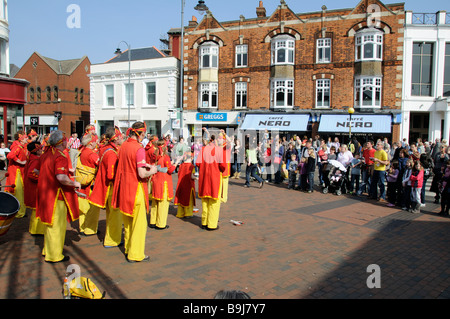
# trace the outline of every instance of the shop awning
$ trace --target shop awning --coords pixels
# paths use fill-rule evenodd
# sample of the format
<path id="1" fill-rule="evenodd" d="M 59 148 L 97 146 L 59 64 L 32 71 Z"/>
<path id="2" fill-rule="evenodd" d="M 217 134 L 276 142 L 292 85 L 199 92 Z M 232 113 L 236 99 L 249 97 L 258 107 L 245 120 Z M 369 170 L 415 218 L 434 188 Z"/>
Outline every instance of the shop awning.
<path id="1" fill-rule="evenodd" d="M 286 132 L 288 131 L 301 132 L 307 131 L 307 128 L 310 116 L 309 114 L 247 114 L 241 127 L 239 128 L 242 130 L 254 130 L 258 131 L 263 130 Z"/>
<path id="2" fill-rule="evenodd" d="M 379 133 L 390 134 L 391 132 L 392 115 L 352 115 L 351 120 L 349 115 L 322 114 L 320 119 L 320 123 L 318 131 L 321 132 L 348 133 L 351 124 L 351 133 Z"/>

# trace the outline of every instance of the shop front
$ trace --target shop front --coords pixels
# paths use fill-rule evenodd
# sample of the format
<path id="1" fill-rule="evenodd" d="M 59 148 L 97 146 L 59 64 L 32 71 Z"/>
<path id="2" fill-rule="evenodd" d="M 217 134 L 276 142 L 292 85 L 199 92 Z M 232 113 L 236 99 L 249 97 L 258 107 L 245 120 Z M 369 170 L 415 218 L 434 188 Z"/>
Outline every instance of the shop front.
<path id="1" fill-rule="evenodd" d="M 12 142 L 15 132 L 23 128 L 24 105 L 27 103 L 27 89 L 29 82 L 24 80 L 2 77 L 0 77 L 0 108 L 1 128 L 0 140 L 4 141 L 8 146 L 8 142 Z M 22 118 L 22 123 L 20 126 L 18 118 Z"/>

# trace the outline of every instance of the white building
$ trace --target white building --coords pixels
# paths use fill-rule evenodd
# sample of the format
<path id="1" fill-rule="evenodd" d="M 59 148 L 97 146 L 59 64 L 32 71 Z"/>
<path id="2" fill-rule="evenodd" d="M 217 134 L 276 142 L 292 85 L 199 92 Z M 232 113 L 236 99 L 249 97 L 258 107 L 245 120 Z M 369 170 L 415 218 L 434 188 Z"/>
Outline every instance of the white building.
<path id="1" fill-rule="evenodd" d="M 91 117 L 91 123 L 95 124 L 98 132 L 102 133 L 110 126 L 118 126 L 123 132 L 138 120 L 147 123 L 147 132 L 161 136 L 168 134 L 174 135 L 173 130 L 178 124 L 176 107 L 178 102 L 179 62 L 176 58 L 167 56 L 154 47 L 131 50 L 131 65 L 130 65 L 127 51 L 104 63 L 91 65 L 90 83 Z"/>
<path id="2" fill-rule="evenodd" d="M 441 11 L 432 14 L 416 13 L 407 10 L 404 34 L 404 64 L 402 110 L 401 139 L 406 138 L 411 142 L 415 142 L 417 138 L 433 141 L 437 138 L 449 140 L 450 136 L 450 14 L 445 11 Z"/>

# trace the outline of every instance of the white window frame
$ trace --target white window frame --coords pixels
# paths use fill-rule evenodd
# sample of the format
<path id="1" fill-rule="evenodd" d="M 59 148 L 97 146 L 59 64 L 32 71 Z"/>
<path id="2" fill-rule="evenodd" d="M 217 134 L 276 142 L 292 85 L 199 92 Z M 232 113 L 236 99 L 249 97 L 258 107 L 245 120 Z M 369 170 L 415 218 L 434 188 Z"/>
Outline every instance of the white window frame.
<path id="1" fill-rule="evenodd" d="M 104 104 L 103 108 L 115 108 L 115 100 L 116 102 L 115 95 L 115 85 L 113 84 L 105 84 L 104 87 Z M 112 94 L 111 99 L 112 97 L 112 105 L 109 105 L 109 103 L 108 98 L 109 100 L 108 91 L 108 87 L 112 87 Z"/>
<path id="2" fill-rule="evenodd" d="M 374 28 L 368 28 L 357 32 L 355 36 L 355 62 L 366 61 L 383 61 L 383 47 L 384 37 L 382 32 Z M 366 46 L 372 46 L 373 57 L 365 57 L 365 50 Z"/>
<path id="3" fill-rule="evenodd" d="M 218 83 L 214 82 L 210 82 L 208 83 L 200 83 L 199 86 L 199 108 L 205 109 L 206 108 L 213 109 L 217 109 L 218 107 Z M 203 101 L 203 97 L 204 93 L 208 95 L 208 101 Z M 216 97 L 215 101 L 217 105 L 211 105 L 214 100 L 214 96 Z"/>
<path id="4" fill-rule="evenodd" d="M 243 44 L 241 45 L 236 45 L 235 52 L 235 67 L 238 68 L 247 67 L 248 65 L 248 46 L 247 44 Z M 241 61 L 239 64 L 239 60 Z M 245 64 L 244 62 L 245 60 Z"/>
<path id="5" fill-rule="evenodd" d="M 316 63 L 331 63 L 332 43 L 332 39 L 330 38 L 318 38 L 316 44 Z M 329 57 L 327 59 L 326 55 L 327 57 L 326 51 L 330 52 L 328 53 Z M 322 58 L 320 58 L 320 55 L 322 55 Z"/>
<path id="6" fill-rule="evenodd" d="M 248 83 L 246 82 L 236 82 L 235 85 L 235 108 L 238 109 L 244 109 L 248 107 Z M 245 100 L 244 98 L 245 95 Z"/>
<path id="7" fill-rule="evenodd" d="M 202 44 L 199 48 L 199 68 L 201 69 L 218 68 L 219 60 L 219 45 L 213 42 L 209 41 Z M 204 57 L 208 57 L 206 56 L 210 57 L 208 59 L 209 66 L 204 66 L 203 61 L 204 63 Z"/>
<path id="8" fill-rule="evenodd" d="M 354 99 L 355 103 L 354 106 L 360 108 L 381 108 L 382 98 L 382 77 L 357 77 L 355 80 L 355 94 Z M 372 99 L 371 103 L 365 102 L 364 97 L 364 92 L 368 91 L 367 92 L 371 91 Z M 377 102 L 377 95 L 379 96 L 379 100 Z"/>
<path id="9" fill-rule="evenodd" d="M 293 108 L 294 104 L 294 79 L 272 79 L 271 84 L 271 104 L 272 108 Z M 277 104 L 277 94 L 284 92 L 284 102 L 281 106 Z M 289 102 L 289 95 L 293 96 L 292 97 L 292 102 L 290 106 Z"/>
<path id="10" fill-rule="evenodd" d="M 281 35 L 274 37 L 271 41 L 271 65 L 293 65 L 295 62 L 295 38 L 287 35 Z M 282 51 L 286 52 L 284 54 L 285 60 L 280 62 L 278 53 Z"/>
<path id="11" fill-rule="evenodd" d="M 145 81 L 143 86 L 144 86 L 143 90 L 144 94 L 144 104 L 143 102 L 144 107 L 156 107 L 157 105 L 157 96 L 158 98 L 157 89 L 157 85 L 156 81 L 147 81 L 146 83 Z M 148 91 L 148 86 L 149 84 L 153 84 L 155 89 L 154 95 L 154 99 L 155 103 L 153 104 L 149 104 L 148 102 L 148 98 L 150 93 Z"/>
<path id="12" fill-rule="evenodd" d="M 331 106 L 331 80 L 329 79 L 319 79 L 317 80 L 316 81 L 316 90 L 315 107 L 318 108 L 330 108 Z M 325 105 L 325 95 L 326 91 L 328 94 L 328 105 Z M 321 101 L 319 101 L 319 97 L 321 93 Z"/>
<path id="13" fill-rule="evenodd" d="M 123 100 L 122 108 L 128 108 L 128 87 L 129 83 L 127 82 L 122 84 L 124 85 L 122 86 L 123 90 L 122 92 L 124 92 L 122 102 Z M 131 97 L 132 103 L 130 103 L 130 108 L 135 108 L 136 101 L 135 94 L 135 83 L 131 82 L 130 84 L 132 88 Z"/>

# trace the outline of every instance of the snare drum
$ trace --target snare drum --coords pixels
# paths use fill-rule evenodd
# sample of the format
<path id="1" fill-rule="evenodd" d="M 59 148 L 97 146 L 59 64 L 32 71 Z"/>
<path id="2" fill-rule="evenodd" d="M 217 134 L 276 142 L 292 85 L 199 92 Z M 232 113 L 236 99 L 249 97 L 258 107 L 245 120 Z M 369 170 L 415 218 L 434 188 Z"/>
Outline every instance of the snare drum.
<path id="1" fill-rule="evenodd" d="M 0 236 L 5 235 L 8 231 L 16 215 L 20 208 L 20 204 L 18 200 L 12 195 L 8 193 L 4 192 L 0 192 Z"/>

